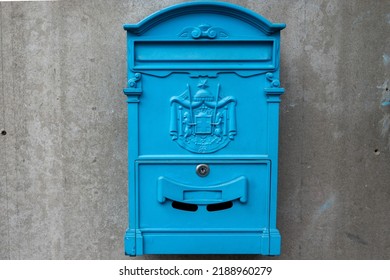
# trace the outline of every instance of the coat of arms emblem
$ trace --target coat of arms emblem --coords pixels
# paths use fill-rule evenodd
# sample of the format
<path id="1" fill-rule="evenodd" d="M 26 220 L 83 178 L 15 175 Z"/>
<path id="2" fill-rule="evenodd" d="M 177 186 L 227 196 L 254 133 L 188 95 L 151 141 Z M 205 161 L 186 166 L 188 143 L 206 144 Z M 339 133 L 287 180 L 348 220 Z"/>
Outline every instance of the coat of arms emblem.
<path id="1" fill-rule="evenodd" d="M 193 96 L 189 84 L 182 94 L 171 98 L 171 107 L 170 134 L 175 142 L 188 151 L 196 153 L 211 153 L 221 149 L 227 145 L 236 136 L 236 123 L 235 114 L 236 100 L 233 96 L 221 97 L 220 90 L 220 84 L 218 84 L 214 93 L 208 90 L 207 79 L 199 81 L 198 89 Z"/>

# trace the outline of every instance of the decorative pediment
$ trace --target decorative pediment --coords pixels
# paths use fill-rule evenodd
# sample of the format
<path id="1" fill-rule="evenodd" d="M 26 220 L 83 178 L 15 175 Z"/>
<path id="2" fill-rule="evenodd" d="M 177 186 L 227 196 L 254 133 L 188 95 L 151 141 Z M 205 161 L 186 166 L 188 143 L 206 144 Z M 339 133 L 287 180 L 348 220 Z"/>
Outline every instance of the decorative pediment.
<path id="1" fill-rule="evenodd" d="M 176 17 L 187 15 L 203 13 L 217 14 L 238 19 L 251 25 L 268 35 L 270 35 L 285 28 L 285 23 L 272 23 L 263 17 L 254 12 L 236 5 L 219 2 L 212 3 L 208 2 L 191 2 L 189 3 L 184 3 L 169 7 L 153 14 L 136 24 L 124 24 L 124 29 L 134 34 L 141 35 L 157 25 Z M 210 36 L 214 36 L 213 32 Z"/>

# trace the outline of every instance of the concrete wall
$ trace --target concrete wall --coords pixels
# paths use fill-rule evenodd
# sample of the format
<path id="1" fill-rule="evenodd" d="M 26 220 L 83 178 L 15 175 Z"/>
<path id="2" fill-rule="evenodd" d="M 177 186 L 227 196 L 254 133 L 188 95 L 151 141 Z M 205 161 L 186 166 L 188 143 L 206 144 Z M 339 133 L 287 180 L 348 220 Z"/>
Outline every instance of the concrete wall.
<path id="1" fill-rule="evenodd" d="M 0 259 L 123 259 L 123 236 L 127 222 L 127 112 L 122 88 L 126 85 L 125 34 L 121 24 L 137 22 L 152 12 L 182 1 L 174 0 L 146 1 L 142 0 L 121 1 L 1 2 L 0 129 Z M 384 98 L 389 97 L 390 61 L 390 1 L 338 1 L 334 0 L 296 1 L 228 1 L 250 8 L 275 22 L 287 22 L 287 27 L 282 33 L 281 83 L 286 90 L 281 107 L 279 198 L 278 224 L 283 240 L 281 259 L 390 259 L 390 106 L 380 106 Z M 146 258 L 204 258 L 200 256 L 149 256 Z M 206 258 L 264 258 L 249 256 L 209 256 Z"/>

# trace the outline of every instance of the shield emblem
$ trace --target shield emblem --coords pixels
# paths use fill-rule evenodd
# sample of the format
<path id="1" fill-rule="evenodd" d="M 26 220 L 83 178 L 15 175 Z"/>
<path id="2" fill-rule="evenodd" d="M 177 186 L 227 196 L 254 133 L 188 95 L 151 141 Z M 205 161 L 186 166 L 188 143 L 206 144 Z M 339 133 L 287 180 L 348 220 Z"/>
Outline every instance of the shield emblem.
<path id="1" fill-rule="evenodd" d="M 215 152 L 225 147 L 236 136 L 236 126 L 235 113 L 236 101 L 233 96 L 229 96 L 222 98 L 220 95 L 220 84 L 218 84 L 215 94 L 208 90 L 207 80 L 201 80 L 198 86 L 199 89 L 192 98 L 190 86 L 187 84 L 187 89 L 180 95 L 171 97 L 171 110 L 170 133 L 173 141 L 183 148 L 194 153 L 210 153 Z"/>
<path id="2" fill-rule="evenodd" d="M 201 113 L 195 117 L 195 134 L 211 134 L 212 130 L 211 123 L 211 115 L 203 114 L 205 113 Z"/>

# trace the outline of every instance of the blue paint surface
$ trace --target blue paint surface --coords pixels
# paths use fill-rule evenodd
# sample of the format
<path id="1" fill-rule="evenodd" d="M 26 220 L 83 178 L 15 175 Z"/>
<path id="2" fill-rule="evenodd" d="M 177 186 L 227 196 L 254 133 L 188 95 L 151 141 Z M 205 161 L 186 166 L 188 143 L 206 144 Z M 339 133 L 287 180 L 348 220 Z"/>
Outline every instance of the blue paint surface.
<path id="1" fill-rule="evenodd" d="M 390 100 L 388 101 L 384 101 L 380 104 L 383 106 L 390 106 Z"/>
<path id="2" fill-rule="evenodd" d="M 384 53 L 383 56 L 383 60 L 384 66 L 386 66 L 390 64 L 390 56 L 386 53 Z"/>
<path id="3" fill-rule="evenodd" d="M 334 205 L 335 199 L 333 196 L 331 197 L 325 201 L 326 202 L 322 204 L 318 211 L 319 214 L 321 214 L 328 210 L 329 209 Z"/>
<path id="4" fill-rule="evenodd" d="M 132 256 L 146 254 L 251 254 L 280 255 L 281 238 L 276 225 L 279 106 L 280 96 L 284 91 L 279 82 L 280 31 L 286 24 L 273 23 L 251 11 L 235 5 L 219 2 L 196 2 L 176 5 L 155 13 L 137 24 L 126 24 L 128 53 L 128 83 L 124 91 L 127 97 L 128 108 L 129 170 L 129 226 L 125 236 L 125 253 Z"/>

